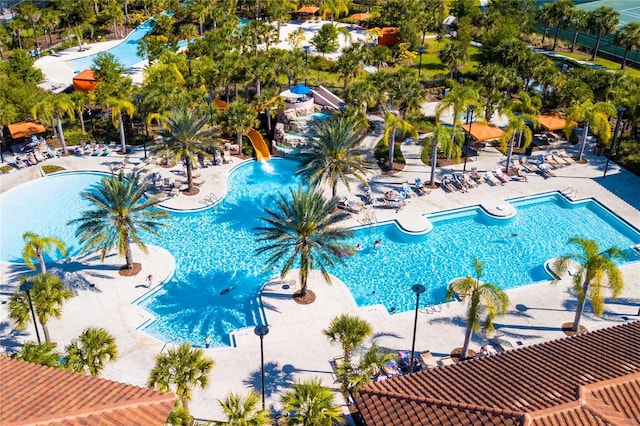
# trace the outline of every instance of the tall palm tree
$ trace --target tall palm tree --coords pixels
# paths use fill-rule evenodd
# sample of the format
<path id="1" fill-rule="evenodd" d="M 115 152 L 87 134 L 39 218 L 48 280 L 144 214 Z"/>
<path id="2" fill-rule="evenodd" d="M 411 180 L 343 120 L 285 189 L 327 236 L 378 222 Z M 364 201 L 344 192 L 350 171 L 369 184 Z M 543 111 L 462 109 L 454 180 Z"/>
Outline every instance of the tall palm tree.
<path id="1" fill-rule="evenodd" d="M 260 218 L 266 225 L 255 228 L 258 232 L 258 241 L 267 243 L 257 249 L 257 253 L 270 253 L 265 270 L 269 270 L 278 263 L 284 260 L 280 276 L 285 276 L 298 261 L 300 269 L 299 275 L 301 287 L 300 296 L 305 298 L 309 272 L 315 268 L 319 268 L 326 282 L 330 284 L 331 280 L 326 266 L 333 266 L 347 250 L 347 245 L 339 242 L 353 235 L 351 230 L 336 225 L 346 217 L 347 213 L 343 211 L 336 211 L 337 199 L 326 200 L 318 188 L 310 188 L 304 191 L 301 187 L 296 190 L 290 189 L 290 200 L 282 193 L 274 200 L 275 208 L 265 208 L 266 216 Z"/>
<path id="2" fill-rule="evenodd" d="M 302 176 L 306 182 L 315 186 L 324 180 L 331 186 L 333 198 L 337 196 L 337 183 L 341 182 L 350 190 L 349 178 L 353 176 L 361 182 L 366 183 L 366 169 L 367 161 L 365 157 L 365 151 L 359 148 L 362 138 L 361 133 L 357 131 L 355 124 L 350 120 L 340 117 L 321 122 L 316 127 L 317 137 L 312 139 L 299 157 L 301 162 L 296 174 Z"/>
<path id="3" fill-rule="evenodd" d="M 42 343 L 40 344 L 32 342 L 25 342 L 19 354 L 15 357 L 23 361 L 53 367 L 60 367 L 60 360 L 61 356 L 55 350 L 55 344 L 51 343 Z"/>
<path id="4" fill-rule="evenodd" d="M 570 243 L 580 248 L 581 252 L 567 254 L 555 260 L 554 269 L 558 276 L 562 276 L 571 266 L 573 262 L 577 262 L 576 272 L 573 276 L 573 286 L 578 302 L 572 327 L 572 331 L 577 332 L 587 299 L 588 298 L 597 317 L 601 317 L 604 309 L 604 296 L 602 292 L 602 288 L 610 288 L 614 299 L 620 295 L 624 287 L 623 277 L 614 259 L 626 259 L 625 252 L 620 248 L 613 246 L 602 252 L 596 241 L 575 237 L 569 239 Z M 556 283 L 557 279 L 551 282 Z"/>
<path id="5" fill-rule="evenodd" d="M 22 235 L 25 242 L 25 246 L 22 255 L 26 265 L 31 269 L 35 270 L 36 268 L 34 261 L 35 260 L 39 261 L 40 271 L 42 274 L 46 273 L 46 266 L 44 258 L 44 254 L 51 251 L 56 250 L 63 256 L 65 256 L 67 251 L 64 242 L 54 237 L 42 237 L 32 232 L 26 232 Z"/>
<path id="6" fill-rule="evenodd" d="M 237 138 L 237 143 L 240 148 L 240 154 L 242 157 L 242 150 L 243 134 L 247 133 L 250 128 L 256 125 L 256 111 L 248 104 L 236 101 L 230 104 L 220 115 L 219 122 L 224 131 L 230 133 L 235 133 Z"/>
<path id="7" fill-rule="evenodd" d="M 71 100 L 74 104 L 74 108 L 77 115 L 80 121 L 82 133 L 84 134 L 86 133 L 84 117 L 84 113 L 88 108 L 91 103 L 91 98 L 92 96 L 88 93 L 80 91 L 74 91 L 71 95 Z"/>
<path id="8" fill-rule="evenodd" d="M 388 111 L 385 116 L 385 130 L 383 136 L 383 141 L 389 148 L 389 170 L 393 170 L 394 155 L 396 140 L 396 130 L 401 130 L 403 137 L 410 136 L 417 137 L 417 132 L 413 126 L 408 122 L 398 117 L 394 114 Z"/>
<path id="9" fill-rule="evenodd" d="M 446 300 L 448 302 L 457 294 L 463 303 L 467 303 L 467 309 L 466 316 L 467 324 L 464 342 L 460 356 L 461 360 L 467 358 L 469 346 L 472 334 L 477 332 L 482 328 L 483 333 L 489 332 L 493 330 L 493 321 L 496 317 L 505 315 L 509 305 L 509 299 L 506 293 L 499 287 L 494 284 L 486 283 L 481 282 L 481 277 L 484 271 L 484 264 L 474 257 L 474 265 L 475 277 L 468 276 L 460 279 L 454 280 L 447 289 Z M 486 314 L 485 319 L 481 318 Z"/>
<path id="10" fill-rule="evenodd" d="M 426 148 L 428 143 L 431 148 L 431 168 L 429 185 L 432 186 L 435 184 L 435 174 L 437 163 L 438 151 L 442 150 L 447 157 L 458 160 L 462 152 L 461 147 L 461 141 L 463 141 L 463 135 L 461 131 L 453 127 L 438 125 L 433 128 L 430 136 L 423 141 L 423 148 L 421 152 L 421 159 L 426 164 L 428 160 L 426 157 L 427 152 Z"/>
<path id="11" fill-rule="evenodd" d="M 168 116 L 161 121 L 162 125 L 160 132 L 162 139 L 153 146 L 152 151 L 162 158 L 175 161 L 182 161 L 186 168 L 188 189 L 189 193 L 193 191 L 193 167 L 198 161 L 198 156 L 209 156 L 207 149 L 214 147 L 213 128 L 208 125 L 208 116 L 200 115 L 197 110 L 189 110 L 184 108 L 172 110 Z"/>
<path id="12" fill-rule="evenodd" d="M 62 314 L 62 307 L 65 301 L 73 297 L 73 292 L 65 286 L 61 279 L 56 275 L 49 273 L 45 273 L 34 276 L 22 277 L 19 280 L 20 284 L 28 282 L 34 284 L 30 291 L 32 304 L 37 317 L 44 331 L 45 339 L 47 343 L 51 342 L 49 331 L 47 325 L 50 318 L 60 318 Z M 15 325 L 18 330 L 24 330 L 28 324 L 32 321 L 28 296 L 18 287 L 14 293 L 10 298 L 9 309 L 9 318 Z"/>
<path id="13" fill-rule="evenodd" d="M 74 114 L 74 104 L 69 95 L 65 93 L 59 93 L 59 94 L 48 96 L 43 99 L 34 105 L 31 111 L 32 116 L 36 119 L 40 117 L 51 120 L 54 130 L 62 146 L 63 154 L 67 154 L 68 153 L 62 125 L 62 117 L 66 115 L 71 120 L 73 120 Z M 55 121 L 55 125 L 53 125 L 54 119 Z"/>
<path id="14" fill-rule="evenodd" d="M 254 390 L 252 390 L 245 396 L 233 393 L 229 393 L 223 400 L 218 400 L 218 403 L 223 410 L 226 417 L 226 424 L 233 426 L 266 426 L 272 424 L 269 410 L 261 410 L 260 405 L 260 395 Z"/>
<path id="15" fill-rule="evenodd" d="M 559 0 L 553 3 L 553 12 L 555 16 L 556 27 L 553 45 L 551 50 L 555 51 L 557 44 L 559 33 L 561 27 L 566 27 L 566 25 L 571 16 L 575 6 L 574 2 L 571 0 Z"/>
<path id="16" fill-rule="evenodd" d="M 126 142 L 124 124 L 122 114 L 124 112 L 131 117 L 133 116 L 135 109 L 134 105 L 129 100 L 112 97 L 108 97 L 105 102 L 106 106 L 111 109 L 112 122 L 113 126 L 119 129 L 121 146 L 121 152 L 126 154 Z"/>
<path id="17" fill-rule="evenodd" d="M 334 400 L 334 394 L 330 389 L 323 386 L 319 378 L 309 380 L 294 384 L 291 389 L 283 394 L 281 398 L 284 411 L 291 413 L 290 417 L 286 418 L 286 425 L 300 425 L 331 426 L 342 423 L 342 412 L 341 408 Z"/>
<path id="18" fill-rule="evenodd" d="M 214 361 L 204 356 L 204 352 L 202 349 L 192 348 L 189 343 L 183 343 L 179 347 L 168 349 L 167 353 L 161 353 L 156 356 L 156 363 L 150 373 L 148 381 L 148 386 L 164 392 L 175 392 L 180 398 L 185 408 L 188 409 L 188 402 L 191 400 L 192 390 L 198 387 L 205 389 L 208 384 L 208 374 L 214 365 Z"/>
<path id="19" fill-rule="evenodd" d="M 615 107 L 610 102 L 600 102 L 594 103 L 589 99 L 583 102 L 574 104 L 566 111 L 566 123 L 564 131 L 568 138 L 572 130 L 573 122 L 577 122 L 582 125 L 581 146 L 578 161 L 582 159 L 590 126 L 594 134 L 599 137 L 603 143 L 607 143 L 611 138 L 611 128 L 609 118 L 615 116 L 617 112 Z"/>
<path id="20" fill-rule="evenodd" d="M 396 355 L 387 351 L 382 351 L 375 341 L 374 341 L 369 349 L 364 352 L 360 358 L 358 369 L 348 378 L 348 382 L 341 383 L 341 390 L 346 391 L 356 392 L 362 387 L 371 382 L 373 378 L 383 370 L 386 363 L 396 359 Z M 344 376 L 343 367 L 338 367 L 336 373 L 339 376 Z"/>
<path id="21" fill-rule="evenodd" d="M 578 37 L 580 32 L 588 28 L 588 12 L 583 10 L 574 8 L 572 12 L 571 20 L 573 24 L 573 29 L 574 33 L 573 36 L 570 50 L 572 53 L 574 52 Z"/>
<path id="22" fill-rule="evenodd" d="M 510 173 L 515 137 L 517 133 L 518 137 L 517 146 L 524 149 L 530 145 L 533 139 L 533 132 L 530 125 L 537 126 L 537 120 L 534 115 L 523 113 L 515 114 L 510 110 L 505 110 L 506 114 L 510 123 L 505 127 L 503 135 L 500 140 L 500 148 L 503 153 L 506 151 L 507 158 L 506 161 L 506 173 Z"/>
<path id="23" fill-rule="evenodd" d="M 365 340 L 373 334 L 373 330 L 370 324 L 366 321 L 354 316 L 350 316 L 346 314 L 342 314 L 332 319 L 328 327 L 322 331 L 331 344 L 338 344 L 343 348 L 345 372 L 342 379 L 343 383 L 348 383 L 349 379 L 354 374 L 354 367 L 352 362 L 353 352 L 363 344 Z"/>
<path id="24" fill-rule="evenodd" d="M 114 338 L 106 329 L 89 327 L 83 331 L 77 339 L 73 339 L 69 345 L 65 347 L 66 357 L 66 367 L 70 370 L 79 373 L 87 373 L 94 377 L 99 376 L 104 369 L 106 362 L 116 360 L 118 355 L 117 346 Z"/>
<path id="25" fill-rule="evenodd" d="M 267 121 L 267 130 L 269 134 L 271 134 L 272 126 L 272 118 L 274 118 L 278 109 L 284 109 L 285 105 L 284 98 L 270 91 L 269 93 L 263 92 L 254 99 L 256 109 L 265 113 Z"/>
<path id="26" fill-rule="evenodd" d="M 443 98 L 436 109 L 436 123 L 440 123 L 440 118 L 443 112 L 453 108 L 453 126 L 456 127 L 460 126 L 460 116 L 471 104 L 478 104 L 479 94 L 477 90 L 470 85 L 462 85 L 454 82 L 452 89 Z"/>
<path id="27" fill-rule="evenodd" d="M 619 21 L 619 12 L 610 7 L 602 6 L 589 13 L 588 18 L 589 27 L 595 30 L 597 34 L 596 44 L 591 57 L 590 60 L 594 61 L 597 55 L 599 48 L 602 35 L 606 35 L 614 31 Z"/>
<path id="28" fill-rule="evenodd" d="M 100 184 L 88 191 L 82 192 L 80 196 L 93 204 L 94 209 L 82 212 L 79 218 L 69 221 L 68 224 L 77 226 L 75 234 L 84 244 L 84 251 L 100 250 L 102 261 L 106 256 L 107 252 L 115 248 L 120 256 L 124 255 L 126 262 L 125 269 L 132 269 L 134 265 L 131 250 L 131 243 L 136 244 L 144 253 L 148 251 L 139 234 L 144 231 L 157 236 L 161 226 L 167 225 L 162 221 L 170 216 L 166 211 L 152 208 L 161 201 L 155 198 L 145 199 L 144 193 L 150 188 L 148 183 L 138 185 L 135 179 L 127 180 L 122 173 L 116 176 L 103 177 Z"/>
<path id="29" fill-rule="evenodd" d="M 640 48 L 640 23 L 636 22 L 630 22 L 618 29 L 614 34 L 615 43 L 625 48 L 624 55 L 621 66 L 621 71 L 625 68 L 628 52 Z"/>

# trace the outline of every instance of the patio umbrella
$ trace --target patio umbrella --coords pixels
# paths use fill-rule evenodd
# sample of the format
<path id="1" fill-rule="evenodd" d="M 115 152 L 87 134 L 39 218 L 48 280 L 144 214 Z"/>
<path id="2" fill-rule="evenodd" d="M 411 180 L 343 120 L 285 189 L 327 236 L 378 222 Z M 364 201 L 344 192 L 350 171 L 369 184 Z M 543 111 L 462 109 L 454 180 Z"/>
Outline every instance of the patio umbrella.
<path id="1" fill-rule="evenodd" d="M 311 89 L 308 87 L 304 85 L 300 84 L 293 86 L 290 90 L 292 93 L 300 95 L 305 95 L 310 93 Z"/>
<path id="2" fill-rule="evenodd" d="M 350 19 L 358 21 L 364 21 L 369 19 L 373 17 L 372 16 L 370 13 L 357 13 L 352 15 L 348 18 Z"/>

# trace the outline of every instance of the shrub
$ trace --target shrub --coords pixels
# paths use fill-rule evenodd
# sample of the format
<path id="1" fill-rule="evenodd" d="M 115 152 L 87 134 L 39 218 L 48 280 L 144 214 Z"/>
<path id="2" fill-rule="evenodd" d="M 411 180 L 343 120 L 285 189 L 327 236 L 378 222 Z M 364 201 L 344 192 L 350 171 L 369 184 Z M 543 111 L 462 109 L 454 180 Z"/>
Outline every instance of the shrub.
<path id="1" fill-rule="evenodd" d="M 46 165 L 42 166 L 42 169 L 45 174 L 48 174 L 66 170 L 65 168 L 57 165 Z"/>

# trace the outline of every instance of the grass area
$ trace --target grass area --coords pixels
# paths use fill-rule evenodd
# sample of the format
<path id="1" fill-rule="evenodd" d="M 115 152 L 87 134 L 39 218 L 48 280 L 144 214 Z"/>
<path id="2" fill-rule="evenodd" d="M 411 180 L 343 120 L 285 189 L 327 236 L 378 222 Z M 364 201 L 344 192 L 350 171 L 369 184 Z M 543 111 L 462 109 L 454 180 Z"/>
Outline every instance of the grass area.
<path id="1" fill-rule="evenodd" d="M 596 64 L 615 71 L 620 71 L 621 64 L 617 62 L 601 58 L 597 58 L 594 62 Z M 565 52 L 557 52 L 558 54 L 566 56 L 572 58 L 585 61 L 589 61 L 591 56 L 586 54 Z M 640 78 L 640 70 L 628 67 L 621 71 L 626 73 L 632 77 Z"/>
<path id="2" fill-rule="evenodd" d="M 45 174 L 49 174 L 52 173 L 66 170 L 65 168 L 60 166 L 54 165 L 45 165 L 41 167 L 43 168 L 42 169 Z"/>
<path id="3" fill-rule="evenodd" d="M 449 72 L 447 66 L 441 62 L 438 52 L 445 46 L 448 40 L 439 41 L 432 39 L 429 39 L 424 41 L 426 49 L 422 57 L 422 64 L 421 75 L 431 78 L 438 77 L 449 77 Z M 471 46 L 468 51 L 469 60 L 458 71 L 462 73 L 472 73 L 476 71 L 479 64 L 478 60 L 479 48 Z M 420 55 L 416 55 L 415 62 L 417 68 L 420 62 Z"/>

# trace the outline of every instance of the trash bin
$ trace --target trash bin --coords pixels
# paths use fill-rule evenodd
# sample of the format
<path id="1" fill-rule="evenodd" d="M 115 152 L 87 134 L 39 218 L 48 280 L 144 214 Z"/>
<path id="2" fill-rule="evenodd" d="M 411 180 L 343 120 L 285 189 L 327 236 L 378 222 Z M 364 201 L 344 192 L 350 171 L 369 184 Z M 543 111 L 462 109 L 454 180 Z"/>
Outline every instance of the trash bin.
<path id="1" fill-rule="evenodd" d="M 534 144 L 532 143 L 526 148 L 525 153 L 525 155 L 529 156 L 532 155 L 533 150 L 534 148 Z"/>

